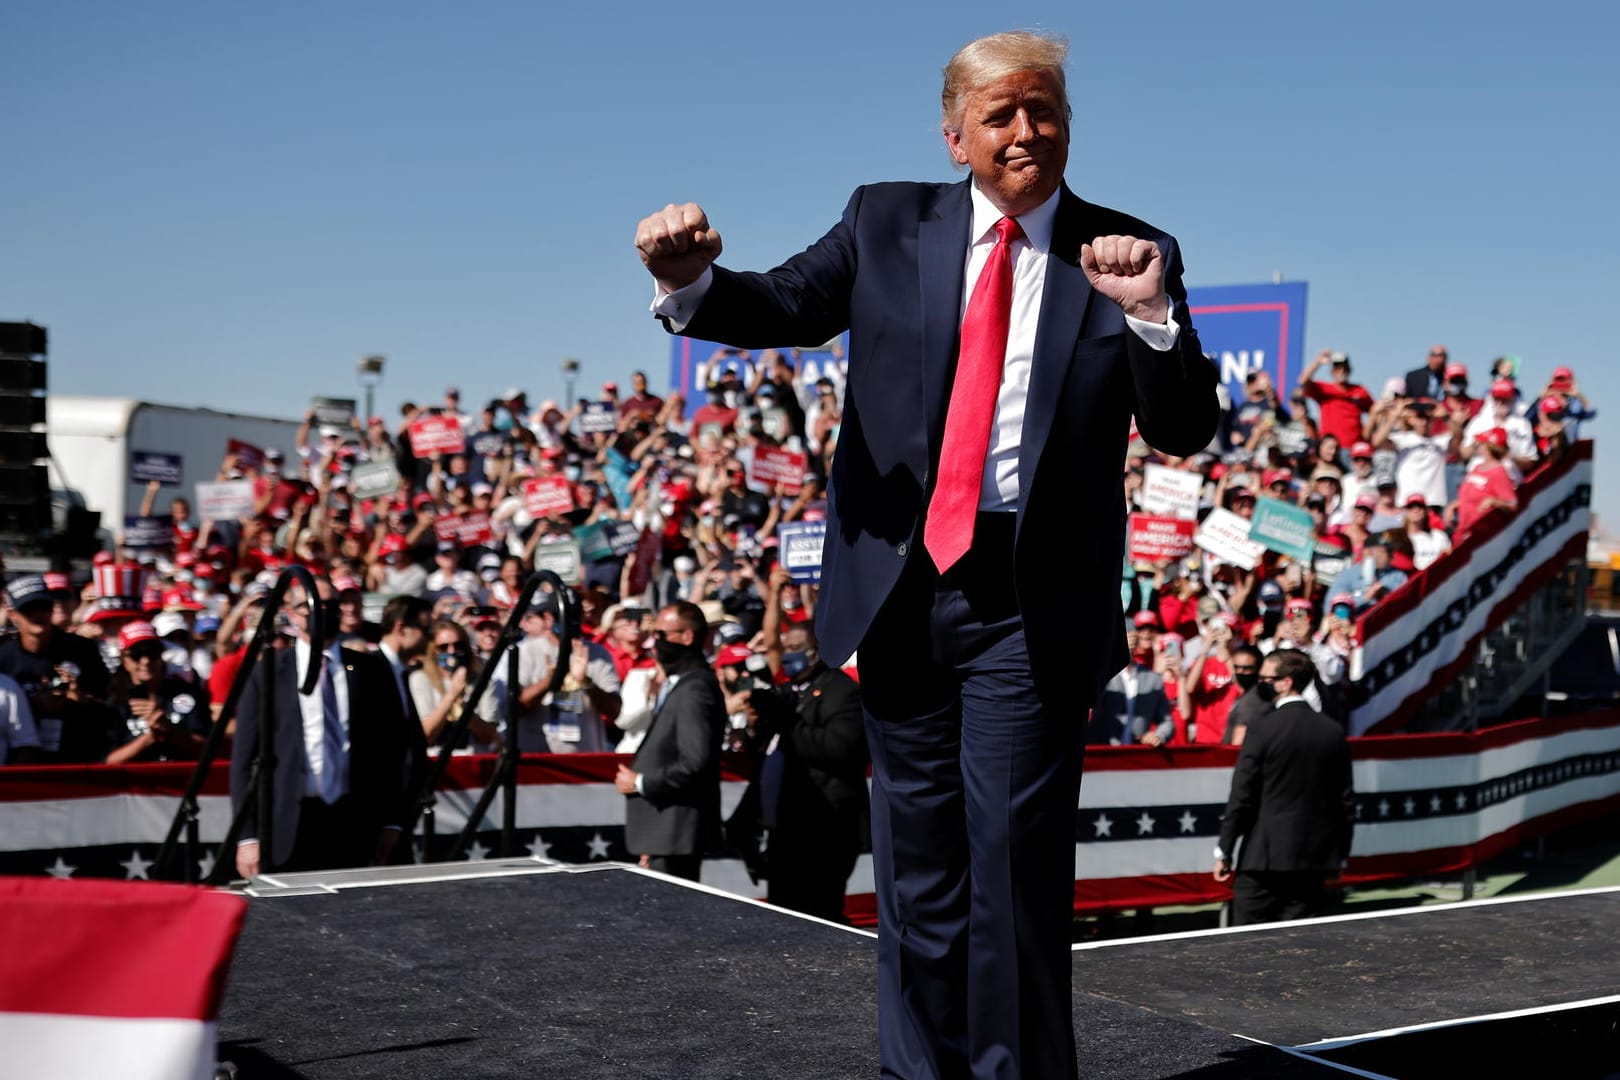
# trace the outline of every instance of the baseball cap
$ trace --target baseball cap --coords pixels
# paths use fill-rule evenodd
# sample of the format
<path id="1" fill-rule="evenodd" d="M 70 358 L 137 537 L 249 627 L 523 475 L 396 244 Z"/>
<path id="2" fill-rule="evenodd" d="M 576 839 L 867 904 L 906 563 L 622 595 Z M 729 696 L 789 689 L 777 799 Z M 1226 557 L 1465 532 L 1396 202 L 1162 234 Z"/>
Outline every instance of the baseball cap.
<path id="1" fill-rule="evenodd" d="M 1490 394 L 1493 398 L 1510 399 L 1517 395 L 1517 388 L 1511 380 L 1499 379 L 1491 383 Z"/>
<path id="2" fill-rule="evenodd" d="M 449 554 L 459 552 L 459 546 L 455 541 L 449 540 L 441 540 L 437 545 L 437 552 L 440 554 Z"/>
<path id="3" fill-rule="evenodd" d="M 1427 508 L 1428 504 L 1426 497 L 1420 493 L 1414 492 L 1402 501 L 1402 506 L 1406 508 L 1416 507 Z"/>
<path id="4" fill-rule="evenodd" d="M 606 381 L 602 386 L 602 392 L 605 394 L 614 394 L 618 392 L 618 386 L 616 382 L 612 381 Z"/>
<path id="5" fill-rule="evenodd" d="M 34 604 L 49 604 L 53 599 L 52 592 L 47 586 L 43 577 L 35 573 L 16 578 L 6 585 L 6 594 L 12 607 L 18 609 Z"/>
<path id="6" fill-rule="evenodd" d="M 184 616 L 175 611 L 165 611 L 155 616 L 152 620 L 152 625 L 158 637 L 166 638 L 173 633 L 188 630 Z"/>
<path id="7" fill-rule="evenodd" d="M 1371 458 L 1374 452 L 1371 443 L 1364 441 L 1356 441 L 1350 448 L 1350 456 L 1353 458 Z"/>
<path id="8" fill-rule="evenodd" d="M 1269 580 L 1261 583 L 1258 593 L 1258 603 L 1263 608 L 1274 608 L 1282 604 L 1285 596 L 1281 587 L 1276 581 Z"/>
<path id="9" fill-rule="evenodd" d="M 1393 476 L 1389 474 L 1379 474 L 1375 479 L 1375 484 L 1377 488 L 1394 487 L 1398 486 Z"/>
<path id="10" fill-rule="evenodd" d="M 1506 430 L 1500 427 L 1495 427 L 1482 432 L 1477 437 L 1475 441 L 1494 446 L 1501 449 L 1506 449 L 1508 442 L 1508 438 Z"/>
<path id="11" fill-rule="evenodd" d="M 1331 355 L 1330 362 L 1332 366 L 1350 366 L 1350 359 L 1347 353 L 1337 352 Z"/>
<path id="12" fill-rule="evenodd" d="M 1446 366 L 1444 370 L 1444 380 L 1449 381 L 1458 379 L 1466 381 L 1469 377 L 1467 366 L 1460 363 L 1451 363 Z"/>
<path id="13" fill-rule="evenodd" d="M 1376 510 L 1379 501 L 1376 494 L 1369 492 L 1363 492 L 1357 496 L 1354 505 L 1356 509 Z"/>
<path id="14" fill-rule="evenodd" d="M 331 580 L 332 587 L 339 594 L 352 591 L 362 591 L 362 586 L 359 580 L 347 574 L 339 574 L 333 576 Z"/>
<path id="15" fill-rule="evenodd" d="M 718 668 L 745 663 L 754 654 L 745 644 L 727 644 L 717 651 L 714 666 Z"/>
<path id="16" fill-rule="evenodd" d="M 745 641 L 748 637 L 745 628 L 738 622 L 731 620 L 726 620 L 719 623 L 716 633 L 718 641 L 722 644 L 733 644 Z"/>
<path id="17" fill-rule="evenodd" d="M 174 588 L 161 593 L 161 608 L 167 612 L 190 611 L 199 611 L 203 609 L 203 605 L 196 601 L 187 589 L 180 588 Z"/>
<path id="18" fill-rule="evenodd" d="M 1160 620 L 1157 614 L 1150 610 L 1137 611 L 1133 618 L 1133 623 L 1136 628 L 1151 627 L 1156 629 L 1161 626 Z"/>
<path id="19" fill-rule="evenodd" d="M 445 388 L 444 395 L 447 397 L 454 397 L 459 399 L 460 393 L 458 386 L 450 385 Z"/>
<path id="20" fill-rule="evenodd" d="M 556 593 L 545 591 L 540 591 L 535 593 L 528 610 L 528 614 L 549 614 L 556 616 L 560 614 L 560 606 Z"/>
<path id="21" fill-rule="evenodd" d="M 1291 616 L 1302 614 L 1310 615 L 1314 607 L 1309 599 L 1295 597 L 1287 601 L 1285 608 L 1285 614 Z"/>
<path id="22" fill-rule="evenodd" d="M 1566 404 L 1560 397 L 1551 395 L 1543 397 L 1538 407 L 1538 411 L 1545 415 L 1562 415 L 1566 410 Z"/>
<path id="23" fill-rule="evenodd" d="M 1561 366 L 1554 369 L 1550 378 L 1550 382 L 1554 384 L 1568 385 L 1573 384 L 1574 378 L 1574 373 L 1569 367 Z"/>
<path id="24" fill-rule="evenodd" d="M 119 631 L 118 640 L 120 649 L 127 650 L 133 646 L 145 641 L 158 641 L 159 636 L 153 624 L 142 620 L 136 620 L 127 624 Z"/>
<path id="25" fill-rule="evenodd" d="M 199 636 L 204 634 L 218 632 L 222 621 L 216 616 L 206 614 L 198 617 L 194 626 L 194 633 Z"/>

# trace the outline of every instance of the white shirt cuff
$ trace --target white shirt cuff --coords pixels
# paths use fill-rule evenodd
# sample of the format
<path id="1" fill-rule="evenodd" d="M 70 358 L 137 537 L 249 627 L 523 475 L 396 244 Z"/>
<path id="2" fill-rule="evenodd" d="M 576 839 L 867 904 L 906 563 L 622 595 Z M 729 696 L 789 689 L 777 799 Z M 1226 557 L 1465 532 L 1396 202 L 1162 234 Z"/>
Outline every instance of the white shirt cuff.
<path id="1" fill-rule="evenodd" d="M 635 787 L 638 795 L 645 797 L 644 788 L 644 774 L 638 773 L 635 776 Z"/>
<path id="2" fill-rule="evenodd" d="M 1171 311 L 1167 316 L 1165 324 L 1157 324 L 1138 319 L 1126 314 L 1125 319 L 1128 327 L 1151 348 L 1157 351 L 1168 351 L 1174 347 L 1179 337 L 1179 326 L 1173 317 L 1173 304 Z"/>
<path id="3" fill-rule="evenodd" d="M 711 287 L 713 276 L 712 267 L 706 267 L 697 280 L 682 288 L 668 293 L 655 284 L 655 295 L 650 307 L 651 312 L 668 320 L 672 331 L 679 333 L 683 330 Z"/>

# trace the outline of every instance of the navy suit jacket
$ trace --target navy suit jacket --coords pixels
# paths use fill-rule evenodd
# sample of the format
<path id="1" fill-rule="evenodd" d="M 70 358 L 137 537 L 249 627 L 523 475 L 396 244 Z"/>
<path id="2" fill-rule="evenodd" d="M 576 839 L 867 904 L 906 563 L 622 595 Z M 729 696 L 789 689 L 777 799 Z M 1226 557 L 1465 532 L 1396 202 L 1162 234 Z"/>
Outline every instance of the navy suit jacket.
<path id="1" fill-rule="evenodd" d="M 1145 440 L 1162 451 L 1183 457 L 1204 449 L 1215 433 L 1219 412 L 1214 365 L 1202 355 L 1186 303 L 1179 249 L 1169 234 L 1119 212 L 1084 202 L 1065 188 L 1058 206 L 1039 319 L 1020 453 L 1015 582 L 1036 685 L 1089 703 L 1125 661 L 1119 579 L 1123 558 L 1123 462 L 1132 414 Z M 715 266 L 713 285 L 682 333 L 745 348 L 819 345 L 848 328 L 851 358 L 840 434 L 830 479 L 828 529 L 817 623 L 822 655 L 836 662 L 855 652 L 909 559 L 929 558 L 920 541 L 954 376 L 971 220 L 969 180 L 954 184 L 884 183 L 856 190 L 838 223 L 810 248 L 768 273 L 738 273 Z M 1173 350 L 1156 352 L 1127 327 L 1120 307 L 1094 294 L 1079 264 L 1080 244 L 1107 234 L 1131 234 L 1160 244 L 1180 336 Z"/>
<path id="2" fill-rule="evenodd" d="M 350 838 L 355 849 L 369 858 L 383 827 L 404 822 L 413 792 L 407 787 L 412 761 L 410 735 L 391 668 L 379 654 L 344 649 L 342 653 L 348 684 L 349 730 L 350 739 L 349 792 L 356 802 L 356 819 L 363 834 Z M 292 855 L 308 766 L 303 741 L 303 723 L 297 686 L 295 652 L 289 647 L 276 652 L 273 658 L 276 682 L 275 773 L 271 800 L 274 829 L 274 851 L 262 853 L 262 866 L 265 872 L 285 864 Z M 240 808 L 258 746 L 262 678 L 268 658 L 260 658 L 239 701 L 231 762 L 231 792 L 233 811 Z M 259 837 L 256 805 L 248 807 L 240 840 Z"/>

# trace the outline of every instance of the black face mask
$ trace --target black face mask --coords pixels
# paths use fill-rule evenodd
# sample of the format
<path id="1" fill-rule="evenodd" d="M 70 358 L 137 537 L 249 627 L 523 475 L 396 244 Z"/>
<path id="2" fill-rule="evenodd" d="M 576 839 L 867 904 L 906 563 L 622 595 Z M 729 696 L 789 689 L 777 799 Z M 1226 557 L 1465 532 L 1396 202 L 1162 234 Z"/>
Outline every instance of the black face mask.
<path id="1" fill-rule="evenodd" d="M 1267 703 L 1274 702 L 1279 696 L 1274 682 L 1257 682 L 1256 694 L 1261 700 Z"/>
<path id="2" fill-rule="evenodd" d="M 698 650 L 696 646 L 672 641 L 660 636 L 655 640 L 654 651 L 657 663 L 667 671 L 678 665 Z"/>
<path id="3" fill-rule="evenodd" d="M 1246 691 L 1252 688 L 1258 684 L 1258 672 L 1234 673 L 1234 679 L 1237 684 Z"/>

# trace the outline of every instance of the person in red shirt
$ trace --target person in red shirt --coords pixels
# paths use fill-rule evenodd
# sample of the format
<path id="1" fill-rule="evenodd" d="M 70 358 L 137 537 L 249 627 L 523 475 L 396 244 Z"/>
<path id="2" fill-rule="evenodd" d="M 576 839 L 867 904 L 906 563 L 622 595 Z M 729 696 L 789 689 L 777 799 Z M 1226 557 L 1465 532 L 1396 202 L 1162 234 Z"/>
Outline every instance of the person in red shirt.
<path id="1" fill-rule="evenodd" d="M 615 605 L 606 612 L 603 621 L 603 637 L 601 642 L 611 657 L 616 671 L 621 681 L 635 668 L 651 666 L 653 661 L 644 648 L 645 635 L 642 630 L 642 621 L 646 611 L 635 607 Z"/>
<path id="2" fill-rule="evenodd" d="M 1244 690 L 1233 678 L 1230 650 L 1241 619 L 1229 612 L 1220 612 L 1204 626 L 1204 647 L 1192 662 L 1181 685 L 1180 713 L 1191 720 L 1188 730 L 1189 741 L 1200 743 L 1219 742 L 1224 736 L 1231 707 Z"/>
<path id="3" fill-rule="evenodd" d="M 1333 434 L 1343 446 L 1349 446 L 1364 439 L 1363 415 L 1372 409 L 1374 401 L 1367 388 L 1350 381 L 1351 367 L 1347 354 L 1322 351 L 1308 364 L 1300 376 L 1300 388 L 1309 397 L 1319 403 L 1321 414 L 1320 428 L 1323 434 Z M 1314 376 L 1324 362 L 1331 362 L 1332 382 L 1318 382 Z"/>
<path id="4" fill-rule="evenodd" d="M 634 371 L 631 377 L 632 395 L 619 402 L 619 411 L 622 417 L 644 417 L 650 420 L 655 418 L 664 406 L 664 399 L 649 392 L 647 376 L 641 371 Z"/>
<path id="5" fill-rule="evenodd" d="M 1461 484 L 1456 502 L 1453 507 L 1458 535 L 1467 532 L 1477 521 L 1496 508 L 1517 509 L 1518 503 L 1513 476 L 1507 465 L 1507 434 L 1504 428 L 1492 428 L 1478 436 L 1476 441 L 1486 455 L 1486 463 L 1470 471 Z"/>

